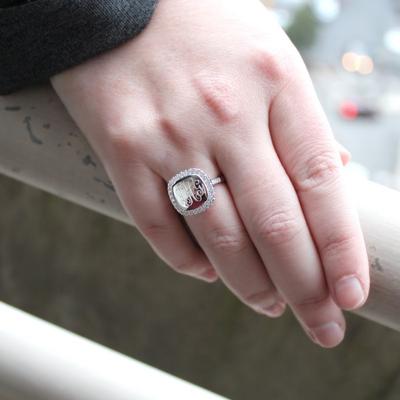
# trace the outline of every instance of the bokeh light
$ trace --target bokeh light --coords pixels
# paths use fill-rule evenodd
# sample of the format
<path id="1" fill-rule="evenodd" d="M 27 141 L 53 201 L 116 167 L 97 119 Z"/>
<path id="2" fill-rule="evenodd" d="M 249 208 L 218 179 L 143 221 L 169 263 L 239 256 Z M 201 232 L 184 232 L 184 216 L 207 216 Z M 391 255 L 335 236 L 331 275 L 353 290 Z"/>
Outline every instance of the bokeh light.
<path id="1" fill-rule="evenodd" d="M 367 55 L 358 54 L 354 52 L 345 52 L 342 57 L 342 65 L 345 70 L 349 72 L 357 72 L 364 75 L 367 75 L 372 73 L 374 69 L 374 63 L 371 57 Z"/>

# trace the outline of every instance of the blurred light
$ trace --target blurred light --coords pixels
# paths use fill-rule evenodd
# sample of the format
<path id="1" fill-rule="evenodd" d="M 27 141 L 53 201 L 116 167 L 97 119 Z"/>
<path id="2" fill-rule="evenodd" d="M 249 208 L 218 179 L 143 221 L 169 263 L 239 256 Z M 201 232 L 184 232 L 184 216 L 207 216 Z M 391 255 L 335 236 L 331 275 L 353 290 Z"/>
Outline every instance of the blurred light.
<path id="1" fill-rule="evenodd" d="M 276 6 L 284 8 L 292 8 L 294 9 L 299 7 L 308 2 L 308 0 L 278 0 L 273 2 Z"/>
<path id="2" fill-rule="evenodd" d="M 273 8 L 275 4 L 275 1 L 273 0 L 262 0 L 262 1 L 265 6 L 269 8 Z"/>
<path id="3" fill-rule="evenodd" d="M 322 22 L 327 23 L 334 21 L 339 15 L 341 10 L 341 6 L 338 0 L 314 0 L 312 4 L 314 13 L 318 19 Z"/>
<path id="4" fill-rule="evenodd" d="M 384 44 L 387 49 L 395 53 L 400 53 L 400 28 L 396 28 L 394 29 L 388 30 L 384 36 Z"/>
<path id="5" fill-rule="evenodd" d="M 382 107 L 387 114 L 389 114 L 400 115 L 400 93 L 392 93 L 386 95 L 382 97 L 381 104 Z"/>
<path id="6" fill-rule="evenodd" d="M 372 73 L 374 69 L 374 64 L 372 58 L 366 55 L 361 55 L 354 52 L 345 52 L 342 57 L 342 65 L 345 70 L 349 72 L 358 72 L 361 74 L 366 75 Z"/>
<path id="7" fill-rule="evenodd" d="M 368 56 L 361 56 L 360 55 L 359 60 L 358 72 L 364 75 L 370 74 L 373 72 L 374 68 L 374 64 L 372 59 Z"/>
<path id="8" fill-rule="evenodd" d="M 349 72 L 354 72 L 357 70 L 356 67 L 356 60 L 357 56 L 356 54 L 351 52 L 348 52 L 344 54 L 342 58 L 342 64 L 345 70 L 346 70 Z"/>
<path id="9" fill-rule="evenodd" d="M 343 117 L 347 119 L 356 119 L 358 115 L 359 111 L 357 106 L 355 103 L 348 101 L 344 102 L 343 102 L 340 108 L 340 112 Z"/>
<path id="10" fill-rule="evenodd" d="M 285 29 L 291 24 L 293 20 L 293 16 L 288 10 L 280 9 L 276 9 L 271 11 L 277 21 L 283 29 Z"/>

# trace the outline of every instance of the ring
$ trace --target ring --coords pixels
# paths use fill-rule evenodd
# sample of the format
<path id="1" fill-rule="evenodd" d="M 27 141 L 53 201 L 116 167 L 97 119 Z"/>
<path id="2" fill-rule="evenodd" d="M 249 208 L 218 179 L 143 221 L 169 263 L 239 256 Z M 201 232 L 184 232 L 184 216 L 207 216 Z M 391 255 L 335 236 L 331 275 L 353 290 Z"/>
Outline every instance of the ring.
<path id="1" fill-rule="evenodd" d="M 212 204 L 215 200 L 215 193 L 214 186 L 226 181 L 222 175 L 212 179 L 201 169 L 193 168 L 181 171 L 168 181 L 168 192 L 170 200 L 175 209 L 183 216 L 188 216 L 202 213 L 206 211 Z"/>

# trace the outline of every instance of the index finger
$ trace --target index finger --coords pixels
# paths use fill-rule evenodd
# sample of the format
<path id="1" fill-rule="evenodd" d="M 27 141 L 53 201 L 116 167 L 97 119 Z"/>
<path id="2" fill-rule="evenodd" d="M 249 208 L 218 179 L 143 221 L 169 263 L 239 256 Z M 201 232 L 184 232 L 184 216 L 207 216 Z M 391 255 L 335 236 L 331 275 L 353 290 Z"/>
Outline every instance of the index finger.
<path id="1" fill-rule="evenodd" d="M 299 73 L 298 79 L 293 79 L 278 95 L 273 101 L 270 110 L 270 129 L 275 148 L 288 175 L 296 191 L 309 227 L 320 255 L 331 294 L 339 307 L 349 310 L 357 308 L 364 304 L 368 295 L 369 287 L 369 263 L 357 212 L 348 190 L 343 172 L 343 168 L 329 124 L 316 95 L 310 79 L 305 69 Z"/>

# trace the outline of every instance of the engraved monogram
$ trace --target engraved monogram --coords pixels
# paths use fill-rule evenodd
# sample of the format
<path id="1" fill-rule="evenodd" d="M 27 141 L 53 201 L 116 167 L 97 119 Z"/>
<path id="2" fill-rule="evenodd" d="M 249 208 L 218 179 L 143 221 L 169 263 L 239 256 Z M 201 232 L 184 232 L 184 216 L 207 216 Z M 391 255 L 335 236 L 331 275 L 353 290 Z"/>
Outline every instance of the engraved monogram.
<path id="1" fill-rule="evenodd" d="M 173 190 L 174 195 L 179 205 L 186 209 L 190 209 L 194 206 L 197 207 L 203 203 L 207 200 L 207 190 L 205 185 L 199 177 L 195 176 L 189 176 L 179 181 L 174 185 Z"/>
<path id="2" fill-rule="evenodd" d="M 168 195 L 173 206 L 182 216 L 189 216 L 199 214 L 206 211 L 211 206 L 215 200 L 215 194 L 214 185 L 222 182 L 221 177 L 217 177 L 214 181 L 203 171 L 197 168 L 191 168 L 182 171 L 177 174 L 168 181 Z"/>

